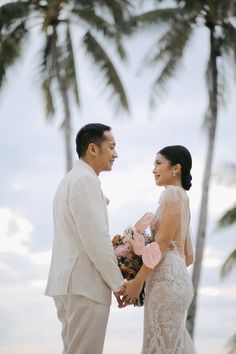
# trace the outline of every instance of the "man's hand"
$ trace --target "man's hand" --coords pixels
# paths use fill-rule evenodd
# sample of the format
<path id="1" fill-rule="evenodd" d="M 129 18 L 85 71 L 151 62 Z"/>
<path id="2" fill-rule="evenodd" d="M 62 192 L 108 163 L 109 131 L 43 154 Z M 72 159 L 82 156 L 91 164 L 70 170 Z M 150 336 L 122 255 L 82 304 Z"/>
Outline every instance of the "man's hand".
<path id="1" fill-rule="evenodd" d="M 141 281 L 139 282 L 136 277 L 135 279 L 128 281 L 125 285 L 125 289 L 123 295 L 124 295 L 121 300 L 119 304 L 119 307 L 122 308 L 127 306 L 128 305 L 134 304 L 136 300 L 139 296 L 142 290 L 144 282 Z"/>
<path id="2" fill-rule="evenodd" d="M 124 284 L 118 292 L 113 292 L 115 297 L 116 297 L 118 303 L 118 307 L 119 306 L 122 304 L 125 291 L 125 286 Z"/>

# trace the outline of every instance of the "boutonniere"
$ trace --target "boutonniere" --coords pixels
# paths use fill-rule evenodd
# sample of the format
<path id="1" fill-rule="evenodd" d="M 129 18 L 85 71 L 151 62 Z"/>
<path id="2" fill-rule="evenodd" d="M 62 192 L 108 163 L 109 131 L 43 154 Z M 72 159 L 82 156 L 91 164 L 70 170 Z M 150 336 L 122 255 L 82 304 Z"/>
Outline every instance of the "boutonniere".
<path id="1" fill-rule="evenodd" d="M 107 206 L 110 202 L 110 199 L 106 196 L 104 194 L 104 198 Z"/>

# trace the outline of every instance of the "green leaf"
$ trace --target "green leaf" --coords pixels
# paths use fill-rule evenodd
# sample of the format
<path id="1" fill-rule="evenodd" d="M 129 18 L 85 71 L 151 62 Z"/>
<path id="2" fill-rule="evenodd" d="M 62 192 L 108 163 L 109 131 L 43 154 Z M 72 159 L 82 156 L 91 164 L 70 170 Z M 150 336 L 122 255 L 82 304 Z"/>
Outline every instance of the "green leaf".
<path id="1" fill-rule="evenodd" d="M 118 53 L 121 60 L 126 60 L 127 58 L 126 52 L 124 47 L 123 46 L 121 39 L 121 38 L 120 34 L 118 34 L 114 36 L 114 42 Z"/>
<path id="2" fill-rule="evenodd" d="M 55 112 L 55 108 L 53 95 L 52 93 L 53 91 L 52 86 L 53 80 L 55 76 L 55 69 L 53 64 L 52 55 L 52 46 L 53 36 L 51 33 L 50 35 L 46 35 L 45 42 L 45 44 L 41 52 L 40 57 L 41 57 L 40 72 L 41 85 L 44 97 L 45 107 L 46 114 L 47 118 L 52 118 Z"/>
<path id="3" fill-rule="evenodd" d="M 225 227 L 229 226 L 235 223 L 236 223 L 236 206 L 234 206 L 225 213 L 220 219 L 218 223 L 218 227 L 222 228 Z"/>
<path id="4" fill-rule="evenodd" d="M 224 262 L 221 268 L 221 277 L 224 278 L 228 275 L 229 275 L 233 268 L 234 267 L 236 266 L 236 249 L 232 251 L 232 252 L 227 258 Z"/>
<path id="5" fill-rule="evenodd" d="M 91 30 L 95 30 L 99 32 L 106 38 L 110 40 L 111 40 L 112 44 L 115 44 L 117 52 L 122 60 L 126 59 L 126 52 L 121 41 L 121 34 L 114 25 L 102 17 L 96 14 L 94 9 L 90 8 L 83 9 L 79 9 L 74 8 L 72 12 L 79 16 L 79 20 L 82 20 L 86 25 L 89 31 L 91 32 Z"/>
<path id="6" fill-rule="evenodd" d="M 100 0 L 99 2 L 101 6 L 103 6 L 109 11 L 112 16 L 116 25 L 120 30 L 123 28 L 125 21 L 127 14 L 128 16 L 129 9 L 131 6 L 131 2 L 127 0 Z"/>
<path id="7" fill-rule="evenodd" d="M 7 28 L 9 27 L 18 20 L 24 20 L 28 16 L 30 12 L 30 8 L 28 0 L 24 2 L 18 1 L 15 2 L 10 2 L 0 7 L 0 33 L 2 29 L 3 28 Z"/>
<path id="8" fill-rule="evenodd" d="M 150 26 L 164 24 L 170 22 L 172 22 L 171 23 L 176 21 L 180 18 L 183 13 L 183 9 L 182 8 L 178 8 L 173 8 L 156 9 L 142 13 L 138 15 L 132 16 L 130 18 L 130 23 L 134 28 L 136 27 L 138 28 L 150 30 Z"/>
<path id="9" fill-rule="evenodd" d="M 87 52 L 88 53 L 104 75 L 107 84 L 112 90 L 112 96 L 115 96 L 117 99 L 117 109 L 120 105 L 127 111 L 129 110 L 128 101 L 122 84 L 118 74 L 116 70 L 109 57 L 105 51 L 95 38 L 92 36 L 90 32 L 87 32 L 83 38 L 83 42 Z"/>
<path id="10" fill-rule="evenodd" d="M 76 7 L 72 9 L 72 13 L 76 14 L 78 16 L 80 21 L 82 20 L 90 29 L 94 29 L 98 31 L 101 31 L 104 35 L 112 38 L 114 35 L 114 29 L 113 31 L 111 30 L 112 26 L 109 22 L 100 16 L 96 14 L 94 9 L 92 8 L 81 9 Z"/>
<path id="11" fill-rule="evenodd" d="M 14 64 L 16 60 L 21 54 L 23 43 L 25 39 L 28 32 L 26 28 L 25 29 L 25 24 L 26 23 L 22 22 L 6 35 L 1 36 L 0 43 L 0 87 L 1 87 L 4 81 L 6 74 L 7 69 Z"/>
<path id="12" fill-rule="evenodd" d="M 222 35 L 220 45 L 221 51 L 227 56 L 231 56 L 233 59 L 235 65 L 236 62 L 236 29 L 231 23 L 227 22 L 222 24 Z"/>
<path id="13" fill-rule="evenodd" d="M 42 83 L 42 89 L 44 96 L 45 107 L 46 113 L 48 118 L 52 118 L 55 113 L 54 101 L 52 92 L 51 85 L 52 83 L 50 79 L 45 78 L 43 82 Z"/>
<path id="14" fill-rule="evenodd" d="M 226 350 L 227 348 L 226 354 L 236 354 L 236 334 L 234 334 L 234 335 L 230 337 L 226 345 Z"/>
<path id="15" fill-rule="evenodd" d="M 183 22 L 173 23 L 170 28 L 166 31 L 158 41 L 154 49 L 147 55 L 145 60 L 145 64 L 153 66 L 159 63 L 164 63 L 162 69 L 160 73 L 153 83 L 152 88 L 150 100 L 150 104 L 151 108 L 155 108 L 156 100 L 157 96 L 161 94 L 166 88 L 168 82 L 172 77 L 180 65 L 183 54 L 189 40 L 190 40 L 192 33 L 192 22 L 181 21 Z"/>

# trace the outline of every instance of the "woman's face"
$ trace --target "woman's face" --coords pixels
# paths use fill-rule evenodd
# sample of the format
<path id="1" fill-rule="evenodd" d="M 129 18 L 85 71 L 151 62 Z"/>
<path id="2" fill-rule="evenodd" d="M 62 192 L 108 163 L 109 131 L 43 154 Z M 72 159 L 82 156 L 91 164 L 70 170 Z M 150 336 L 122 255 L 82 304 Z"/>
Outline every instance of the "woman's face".
<path id="1" fill-rule="evenodd" d="M 158 153 L 156 157 L 156 159 L 154 163 L 154 167 L 153 172 L 156 183 L 159 186 L 164 186 L 173 184 L 174 178 L 173 173 L 175 170 L 175 166 L 172 166 L 169 160 L 168 160 L 163 156 L 159 153 Z"/>

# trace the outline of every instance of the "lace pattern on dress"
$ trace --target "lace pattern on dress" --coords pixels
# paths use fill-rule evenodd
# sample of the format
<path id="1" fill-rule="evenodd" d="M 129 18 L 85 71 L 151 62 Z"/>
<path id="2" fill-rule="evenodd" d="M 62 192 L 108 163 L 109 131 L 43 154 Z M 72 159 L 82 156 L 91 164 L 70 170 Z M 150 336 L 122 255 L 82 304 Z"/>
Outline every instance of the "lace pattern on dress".
<path id="1" fill-rule="evenodd" d="M 193 288 L 192 283 L 184 262 L 184 258 L 173 245 L 173 249 L 167 252 L 163 261 L 155 270 L 146 283 L 146 290 L 144 320 L 144 337 L 142 354 L 182 354 L 186 353 L 190 354 L 195 353 L 192 344 L 190 340 L 191 347 L 186 352 L 185 343 L 185 315 L 193 296 Z"/>
<path id="2" fill-rule="evenodd" d="M 180 223 L 179 227 L 170 243 L 169 247 L 161 263 L 155 269 L 146 282 L 146 289 L 144 315 L 144 333 L 142 354 L 196 354 L 193 343 L 185 327 L 185 319 L 187 310 L 193 298 L 193 285 L 185 264 L 184 245 L 188 236 L 191 243 L 189 231 L 189 220 L 190 218 L 188 198 L 186 193 L 182 188 L 174 186 L 167 186 L 160 196 L 159 205 L 150 228 L 152 232 L 153 238 L 157 238 L 158 243 L 158 232 L 161 221 L 162 213 L 167 204 L 171 207 L 169 215 L 180 213 Z"/>

